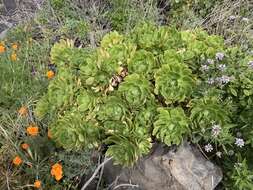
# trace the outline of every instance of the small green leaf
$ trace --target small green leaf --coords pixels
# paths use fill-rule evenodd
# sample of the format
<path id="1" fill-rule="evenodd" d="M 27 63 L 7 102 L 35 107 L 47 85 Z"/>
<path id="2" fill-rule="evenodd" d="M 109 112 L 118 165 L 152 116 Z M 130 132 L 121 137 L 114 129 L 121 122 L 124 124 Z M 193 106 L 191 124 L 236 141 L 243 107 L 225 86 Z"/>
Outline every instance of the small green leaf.
<path id="1" fill-rule="evenodd" d="M 235 89 L 234 88 L 230 88 L 230 92 L 235 96 L 237 96 L 237 93 Z"/>

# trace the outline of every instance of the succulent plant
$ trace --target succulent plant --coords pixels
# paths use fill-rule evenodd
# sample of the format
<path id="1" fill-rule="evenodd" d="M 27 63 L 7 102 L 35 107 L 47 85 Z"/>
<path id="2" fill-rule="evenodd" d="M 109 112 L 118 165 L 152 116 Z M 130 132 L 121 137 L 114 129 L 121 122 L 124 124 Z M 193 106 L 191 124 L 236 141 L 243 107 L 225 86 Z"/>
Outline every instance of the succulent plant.
<path id="1" fill-rule="evenodd" d="M 190 69 L 185 65 L 183 63 L 175 62 L 170 62 L 170 63 L 162 65 L 162 67 L 156 72 L 155 77 L 155 93 L 158 95 L 162 95 L 165 99 L 167 104 L 169 104 L 176 101 L 180 102 L 184 101 L 187 97 L 190 97 L 192 92 L 193 92 L 194 86 L 194 79 Z"/>
<path id="2" fill-rule="evenodd" d="M 152 98 L 151 87 L 151 85 L 149 81 L 142 76 L 137 74 L 131 74 L 133 75 L 128 75 L 125 79 L 125 81 L 120 84 L 118 91 L 121 95 L 126 101 L 129 106 L 134 107 L 139 107 L 143 105 L 148 99 Z"/>
<path id="3" fill-rule="evenodd" d="M 88 91 L 84 89 L 81 89 L 80 92 L 77 97 L 76 101 L 78 108 L 78 109 L 80 112 L 84 112 L 88 110 L 93 108 L 96 102 L 96 97 L 95 93 Z"/>
<path id="4" fill-rule="evenodd" d="M 218 100 L 218 98 L 214 96 L 212 97 L 205 97 L 200 99 L 196 99 L 192 101 L 191 118 L 194 127 L 200 128 L 204 128 L 208 126 L 213 122 L 222 125 L 229 123 L 229 114 L 228 109 L 223 109 L 227 106 L 221 104 Z"/>
<path id="5" fill-rule="evenodd" d="M 159 115 L 158 113 L 157 119 L 154 123 L 154 128 L 152 134 L 157 137 L 156 138 L 160 140 L 169 146 L 173 144 L 179 145 L 182 141 L 185 135 L 187 135 L 190 131 L 189 124 L 189 120 L 186 116 L 183 109 L 179 107 L 177 108 L 158 108 Z"/>
<path id="6" fill-rule="evenodd" d="M 74 95 L 76 90 L 74 84 L 74 79 L 73 75 L 66 70 L 62 69 L 59 69 L 59 73 L 51 82 L 48 87 L 48 91 L 46 95 L 41 99 L 39 101 L 35 112 L 40 118 L 47 114 L 52 114 L 63 109 L 64 107 L 69 106 L 72 102 L 73 104 Z"/>
<path id="7" fill-rule="evenodd" d="M 113 32 L 111 32 L 105 35 L 101 42 L 101 47 L 105 49 L 110 48 L 117 44 L 121 44 L 123 42 L 124 38 L 124 36 L 115 31 Z"/>
<path id="8" fill-rule="evenodd" d="M 51 57 L 52 63 L 58 65 L 56 66 L 61 66 L 72 61 L 71 58 L 73 52 L 72 51 L 74 46 L 74 42 L 70 40 L 62 40 L 58 43 L 57 43 L 52 47 L 50 55 L 51 55 Z"/>
<path id="9" fill-rule="evenodd" d="M 127 116 L 128 111 L 126 106 L 122 100 L 122 99 L 115 96 L 112 96 L 105 98 L 103 103 L 97 106 L 97 119 L 100 121 L 116 120 L 120 121 L 121 120 L 125 117 Z"/>
<path id="10" fill-rule="evenodd" d="M 49 119 L 51 122 L 50 129 L 56 142 L 68 150 L 74 150 L 103 144 L 107 144 L 106 154 L 113 157 L 114 162 L 126 166 L 131 166 L 142 156 L 149 153 L 152 144 L 151 137 L 168 145 L 179 145 L 185 137 L 195 142 L 211 142 L 225 149 L 223 145 L 231 144 L 233 140 L 232 133 L 234 126 L 231 121 L 235 122 L 240 126 L 249 124 L 251 114 L 249 112 L 252 107 L 252 78 L 251 57 L 246 55 L 244 60 L 239 60 L 235 50 L 225 51 L 223 41 L 220 37 L 208 34 L 202 30 L 178 31 L 174 28 L 165 26 L 159 27 L 148 22 L 135 27 L 133 31 L 126 35 L 113 32 L 106 34 L 102 40 L 100 47 L 94 49 L 84 48 L 75 48 L 71 41 L 61 41 L 55 44 L 51 52 L 52 61 L 58 68 L 55 77 L 50 80 L 47 93 L 39 100 L 35 113 L 40 118 L 50 115 Z M 222 62 L 214 59 L 218 51 L 227 54 L 222 61 L 226 64 L 228 69 L 221 74 L 225 76 L 232 76 L 237 80 L 232 80 L 225 85 L 208 84 L 207 76 L 216 81 L 222 71 L 216 71 L 216 62 Z M 210 131 L 212 121 L 223 128 L 216 138 L 212 138 Z M 210 73 L 204 73 L 201 69 L 203 65 L 213 64 Z M 209 64 L 208 60 L 215 60 Z M 230 118 L 232 113 L 235 118 Z"/>
<path id="11" fill-rule="evenodd" d="M 127 130 L 124 131 L 124 133 L 114 133 L 110 136 L 104 140 L 104 143 L 109 144 L 111 144 L 106 152 L 107 157 L 108 156 L 112 156 L 115 161 L 115 164 L 119 164 L 123 166 L 133 166 L 133 165 L 139 158 L 141 156 L 148 154 L 150 150 L 152 145 L 151 143 L 151 139 L 146 128 L 139 128 L 134 126 L 130 126 L 126 125 Z"/>
<path id="12" fill-rule="evenodd" d="M 182 47 L 182 41 L 180 32 L 179 32 L 174 28 L 172 28 L 164 26 L 157 28 L 154 24 L 150 23 L 146 23 L 138 25 L 137 25 L 133 31 L 131 37 L 141 50 L 142 49 L 148 50 L 156 54 L 160 53 L 166 49 Z"/>
<path id="13" fill-rule="evenodd" d="M 68 150 L 79 150 L 84 148 L 85 147 L 91 148 L 97 145 L 99 141 L 99 132 L 100 130 L 98 126 L 94 122 L 83 119 L 81 114 L 77 112 L 73 111 L 75 112 L 69 112 L 62 116 L 49 126 L 50 131 L 52 134 L 54 141 L 64 148 Z"/>
<path id="14" fill-rule="evenodd" d="M 128 66 L 128 70 L 130 74 L 132 74 L 136 73 L 144 76 L 149 79 L 151 79 L 153 76 L 154 71 L 156 67 L 156 62 L 155 58 L 152 53 L 145 50 L 138 50 L 140 51 L 136 51 L 136 52 L 130 60 Z"/>
<path id="15" fill-rule="evenodd" d="M 41 97 L 39 101 L 37 102 L 36 107 L 34 111 L 36 117 L 40 119 L 42 119 L 46 116 L 45 115 L 49 113 L 50 106 L 46 95 L 42 96 L 44 97 Z"/>

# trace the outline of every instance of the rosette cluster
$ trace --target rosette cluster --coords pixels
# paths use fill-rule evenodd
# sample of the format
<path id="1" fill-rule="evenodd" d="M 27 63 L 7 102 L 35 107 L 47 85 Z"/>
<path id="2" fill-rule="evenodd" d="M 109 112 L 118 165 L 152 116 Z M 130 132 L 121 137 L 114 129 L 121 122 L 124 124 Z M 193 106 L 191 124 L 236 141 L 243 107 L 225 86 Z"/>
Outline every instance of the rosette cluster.
<path id="1" fill-rule="evenodd" d="M 216 62 L 227 66 L 222 72 L 229 72 L 226 76 L 232 73 L 229 68 L 228 55 L 224 50 L 223 40 L 217 36 L 211 36 L 202 30 L 186 31 L 179 31 L 172 27 L 163 26 L 159 27 L 149 23 L 145 23 L 135 27 L 129 34 L 122 35 L 117 32 L 110 32 L 103 37 L 100 47 L 94 49 L 86 48 L 75 48 L 72 41 L 61 41 L 55 44 L 51 52 L 51 59 L 56 69 L 55 76 L 50 80 L 47 91 L 38 102 L 35 112 L 39 118 L 47 118 L 51 123 L 49 128 L 56 143 L 69 150 L 77 150 L 107 144 L 106 154 L 113 157 L 114 162 L 126 166 L 131 166 L 141 157 L 149 153 L 153 143 L 157 141 L 170 145 L 178 145 L 185 139 L 189 139 L 201 134 L 200 130 L 211 131 L 213 120 L 221 127 L 218 136 L 224 144 L 231 136 L 229 136 L 230 127 L 226 127 L 230 121 L 229 109 L 225 106 L 226 101 L 222 102 L 218 99 L 226 93 L 219 94 L 221 86 L 214 89 L 202 78 L 213 73 L 203 72 L 203 65 L 219 73 L 215 77 L 222 71 L 215 69 Z M 246 76 L 242 73 L 235 77 L 241 77 L 243 90 L 239 89 L 239 85 L 232 80 L 226 85 L 233 95 L 242 94 L 250 100 L 252 93 L 250 82 L 245 80 Z M 215 60 L 218 52 L 224 52 L 223 58 L 212 62 L 209 60 Z M 211 99 L 206 94 L 214 92 Z M 251 64 L 246 64 L 247 69 Z"/>

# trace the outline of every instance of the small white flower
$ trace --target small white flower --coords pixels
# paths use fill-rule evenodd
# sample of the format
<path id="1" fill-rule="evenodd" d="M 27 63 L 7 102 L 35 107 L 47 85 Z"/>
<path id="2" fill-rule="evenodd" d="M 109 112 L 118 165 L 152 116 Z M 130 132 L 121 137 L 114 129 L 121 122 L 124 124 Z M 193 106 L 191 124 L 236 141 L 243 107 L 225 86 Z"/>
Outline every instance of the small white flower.
<path id="1" fill-rule="evenodd" d="M 233 20 L 232 21 L 236 19 L 236 16 L 232 15 L 230 17 L 229 15 L 229 20 Z"/>
<path id="2" fill-rule="evenodd" d="M 222 52 L 218 52 L 217 54 L 216 52 L 216 59 L 220 61 L 223 60 L 224 56 L 225 56 Z"/>
<path id="3" fill-rule="evenodd" d="M 234 166 L 236 168 L 240 168 L 242 165 L 242 163 L 235 163 Z"/>
<path id="4" fill-rule="evenodd" d="M 224 71 L 226 69 L 226 65 L 224 64 L 219 64 L 218 66 L 219 70 Z"/>
<path id="5" fill-rule="evenodd" d="M 207 59 L 207 64 L 213 64 L 214 62 L 214 60 L 212 59 Z"/>
<path id="6" fill-rule="evenodd" d="M 241 138 L 236 138 L 235 141 L 235 145 L 241 148 L 245 145 L 245 143 L 243 139 Z"/>
<path id="7" fill-rule="evenodd" d="M 224 75 L 220 77 L 218 77 L 217 76 L 216 81 L 221 84 L 226 84 L 231 81 L 232 78 Z"/>
<path id="8" fill-rule="evenodd" d="M 243 17 L 242 20 L 244 22 L 249 22 L 249 19 L 245 17 Z"/>
<path id="9" fill-rule="evenodd" d="M 221 158 L 222 154 L 222 152 L 218 151 L 217 153 L 216 151 L 216 156 L 220 158 Z"/>
<path id="10" fill-rule="evenodd" d="M 216 81 L 212 78 L 209 78 L 207 81 L 207 83 L 211 85 L 212 84 Z"/>
<path id="11" fill-rule="evenodd" d="M 253 61 L 249 61 L 248 64 L 248 65 L 252 70 L 253 68 Z"/>
<path id="12" fill-rule="evenodd" d="M 213 147 L 210 143 L 208 144 L 204 146 L 206 147 L 204 147 L 206 152 L 212 152 L 213 148 Z"/>
<path id="13" fill-rule="evenodd" d="M 213 125 L 212 128 L 212 135 L 213 137 L 217 137 L 221 131 L 221 129 L 220 125 Z"/>
<path id="14" fill-rule="evenodd" d="M 208 71 L 209 68 L 208 65 L 202 65 L 201 68 L 202 71 Z"/>

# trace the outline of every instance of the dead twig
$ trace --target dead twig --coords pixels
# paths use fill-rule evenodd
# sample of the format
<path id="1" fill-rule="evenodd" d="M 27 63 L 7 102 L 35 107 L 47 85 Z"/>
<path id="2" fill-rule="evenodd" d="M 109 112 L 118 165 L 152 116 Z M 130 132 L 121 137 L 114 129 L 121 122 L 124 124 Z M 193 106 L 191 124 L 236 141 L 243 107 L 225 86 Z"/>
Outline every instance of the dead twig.
<path id="1" fill-rule="evenodd" d="M 81 190 L 85 190 L 92 181 L 96 176 L 97 174 L 104 165 L 111 160 L 112 160 L 112 157 L 108 158 L 105 158 L 103 162 L 98 166 L 91 177 L 84 185 L 81 189 Z"/>
<path id="2" fill-rule="evenodd" d="M 206 155 L 199 144 L 197 142 L 197 145 L 199 149 L 203 155 L 208 161 L 209 159 L 207 155 Z"/>
<path id="3" fill-rule="evenodd" d="M 106 189 L 106 190 L 110 190 L 111 188 L 111 187 L 115 186 L 118 182 L 118 180 L 120 176 L 117 176 L 115 180 L 110 184 L 109 185 Z"/>
<path id="4" fill-rule="evenodd" d="M 134 187 L 138 188 L 139 186 L 140 185 L 126 184 L 120 184 L 113 188 L 113 190 L 119 189 L 117 188 L 121 187 Z"/>
<path id="5" fill-rule="evenodd" d="M 98 181 L 96 190 L 99 190 L 100 184 L 101 182 L 104 169 L 104 164 L 101 169 L 99 177 L 99 181 Z M 99 162 L 100 164 L 101 157 L 100 155 Z"/>

